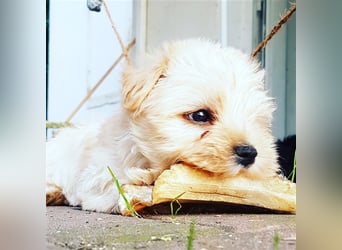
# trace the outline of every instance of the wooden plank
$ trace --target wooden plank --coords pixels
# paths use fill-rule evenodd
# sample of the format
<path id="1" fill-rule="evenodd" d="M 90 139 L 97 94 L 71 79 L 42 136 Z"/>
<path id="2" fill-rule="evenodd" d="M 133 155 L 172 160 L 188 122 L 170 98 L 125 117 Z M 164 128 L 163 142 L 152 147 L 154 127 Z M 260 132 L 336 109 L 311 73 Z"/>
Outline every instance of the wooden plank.
<path id="1" fill-rule="evenodd" d="M 273 210 L 279 212 L 292 213 L 296 213 L 296 184 L 291 182 L 285 178 L 277 177 L 265 179 L 252 179 L 242 175 L 231 177 L 211 173 L 195 169 L 181 164 L 177 164 L 172 166 L 169 170 L 165 170 L 156 180 L 154 186 L 144 187 L 129 185 L 124 185 L 123 189 L 132 205 L 137 211 L 145 208 L 166 202 L 170 202 L 180 195 L 178 199 L 179 203 L 197 202 L 217 202 L 230 204 L 247 205 Z M 129 214 L 122 205 L 121 213 L 125 215 Z"/>
<path id="2" fill-rule="evenodd" d="M 204 201 L 223 202 L 256 206 L 278 211 L 294 213 L 296 210 L 296 184 L 291 182 L 284 178 L 278 177 L 262 180 L 251 179 L 241 175 L 233 177 L 216 176 L 206 172 L 200 171 L 180 164 L 172 166 L 172 168 L 163 172 L 156 181 L 153 190 L 152 197 L 153 205 L 172 200 L 179 195 L 184 193 L 179 199 L 180 202 L 185 201 Z"/>

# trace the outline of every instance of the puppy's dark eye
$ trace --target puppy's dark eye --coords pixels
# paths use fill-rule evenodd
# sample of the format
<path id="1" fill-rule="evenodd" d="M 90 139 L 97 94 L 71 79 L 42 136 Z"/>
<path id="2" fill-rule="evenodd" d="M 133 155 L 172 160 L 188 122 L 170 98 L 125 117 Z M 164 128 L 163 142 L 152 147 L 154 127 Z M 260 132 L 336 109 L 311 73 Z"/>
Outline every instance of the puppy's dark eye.
<path id="1" fill-rule="evenodd" d="M 188 119 L 194 122 L 199 123 L 206 123 L 211 122 L 213 121 L 213 117 L 210 111 L 204 109 L 200 109 L 200 110 L 190 113 L 187 115 Z"/>

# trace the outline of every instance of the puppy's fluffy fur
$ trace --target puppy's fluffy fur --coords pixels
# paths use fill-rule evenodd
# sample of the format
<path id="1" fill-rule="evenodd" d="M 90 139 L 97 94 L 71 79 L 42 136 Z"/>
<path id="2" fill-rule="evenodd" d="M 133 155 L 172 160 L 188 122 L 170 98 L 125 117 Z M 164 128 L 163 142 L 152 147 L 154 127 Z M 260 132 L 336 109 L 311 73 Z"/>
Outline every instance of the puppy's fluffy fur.
<path id="1" fill-rule="evenodd" d="M 138 68 L 127 66 L 122 73 L 122 102 L 112 117 L 100 125 L 65 129 L 47 143 L 47 204 L 56 204 L 67 203 L 71 205 L 80 205 L 83 209 L 104 212 L 120 212 L 119 194 L 106 167 L 110 166 L 121 184 L 152 185 L 161 172 L 175 163 L 180 162 L 211 172 L 233 176 L 243 172 L 253 178 L 265 178 L 275 175 L 279 167 L 271 129 L 272 115 L 274 104 L 264 87 L 264 72 L 259 68 L 259 64 L 246 55 L 232 48 L 223 48 L 218 44 L 203 40 L 192 39 L 166 43 L 160 51 L 155 53 Z M 252 145 L 257 154 L 254 160 L 247 166 L 242 165 L 237 159 L 235 148 L 240 145 Z"/>

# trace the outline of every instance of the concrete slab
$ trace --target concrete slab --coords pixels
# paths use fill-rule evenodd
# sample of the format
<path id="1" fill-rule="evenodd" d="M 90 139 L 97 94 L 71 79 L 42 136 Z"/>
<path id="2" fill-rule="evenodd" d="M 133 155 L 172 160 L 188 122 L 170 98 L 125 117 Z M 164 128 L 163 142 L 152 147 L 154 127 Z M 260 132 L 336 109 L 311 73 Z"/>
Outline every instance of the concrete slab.
<path id="1" fill-rule="evenodd" d="M 189 230 L 191 222 L 194 222 L 194 234 L 193 249 L 296 249 L 296 230 L 295 215 L 277 214 L 240 214 L 234 213 L 186 214 L 178 215 L 173 219 L 168 215 L 145 215 L 141 218 L 127 217 L 116 215 L 84 211 L 73 207 L 47 207 L 46 213 L 47 221 L 47 249 L 153 249 L 187 249 Z"/>

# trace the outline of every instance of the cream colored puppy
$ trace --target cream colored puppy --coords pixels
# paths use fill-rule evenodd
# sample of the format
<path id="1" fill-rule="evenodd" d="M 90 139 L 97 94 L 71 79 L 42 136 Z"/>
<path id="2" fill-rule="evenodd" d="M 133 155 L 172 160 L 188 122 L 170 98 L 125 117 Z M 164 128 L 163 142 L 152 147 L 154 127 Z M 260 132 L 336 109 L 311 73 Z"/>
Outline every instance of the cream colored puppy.
<path id="1" fill-rule="evenodd" d="M 140 69 L 128 65 L 122 74 L 122 104 L 110 119 L 102 125 L 63 129 L 57 137 L 47 142 L 47 204 L 69 204 L 73 206 L 80 206 L 84 209 L 102 212 L 120 212 L 123 208 L 119 206 L 119 194 L 106 167 L 110 166 L 121 184 L 151 185 L 162 172 L 173 164 L 180 162 L 201 169 L 219 174 L 236 175 L 242 172 L 254 178 L 265 178 L 276 175 L 279 168 L 271 129 L 272 113 L 274 109 L 273 101 L 268 95 L 264 85 L 264 72 L 259 68 L 259 64 L 248 56 L 233 48 L 223 48 L 218 44 L 203 40 L 189 40 L 166 43 L 161 50 L 150 57 Z"/>

